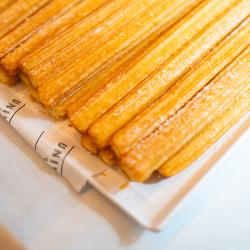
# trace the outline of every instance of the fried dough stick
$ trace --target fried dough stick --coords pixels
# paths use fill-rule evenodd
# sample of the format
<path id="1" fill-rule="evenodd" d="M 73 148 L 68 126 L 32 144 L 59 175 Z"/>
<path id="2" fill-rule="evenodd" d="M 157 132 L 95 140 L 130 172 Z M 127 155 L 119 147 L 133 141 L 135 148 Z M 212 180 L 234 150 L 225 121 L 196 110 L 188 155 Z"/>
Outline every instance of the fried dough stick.
<path id="1" fill-rule="evenodd" d="M 18 1 L 13 1 L 13 2 L 10 6 L 0 13 L 0 38 L 7 34 L 11 31 L 17 26 L 30 16 L 46 5 L 49 1 L 47 0 L 37 1 L 39 0 L 16 0 Z M 11 84 L 11 83 L 15 82 L 15 78 L 11 77 L 8 76 L 1 66 L 0 67 L 0 82 L 7 84 Z"/>
<path id="2" fill-rule="evenodd" d="M 173 115 L 182 107 L 215 76 L 232 61 L 249 45 L 250 25 L 250 17 L 243 24 L 217 46 L 217 47 L 195 66 L 187 76 L 180 80 L 164 95 L 158 100 L 147 108 L 144 112 L 140 113 L 135 119 L 131 121 L 123 128 L 115 134 L 111 141 L 112 147 L 118 156 L 120 157 L 128 152 L 134 143 L 144 138 L 154 131 L 158 127 L 171 116 Z"/>
<path id="3" fill-rule="evenodd" d="M 119 30 L 121 29 L 130 22 L 130 18 L 132 18 L 136 16 L 140 13 L 145 11 L 150 4 L 152 4 L 152 1 L 148 0 L 142 2 L 134 0 L 126 0 L 124 5 L 120 6 L 119 11 L 116 11 L 97 26 L 93 29 L 86 33 L 81 36 L 77 36 L 75 41 L 57 53 L 52 53 L 54 55 L 28 72 L 27 75 L 33 85 L 38 87 L 42 85 L 50 85 L 50 80 L 61 76 L 72 68 L 80 69 L 79 67 L 82 61 L 86 61 L 88 57 L 93 57 L 96 52 L 102 49 L 102 45 L 100 48 L 100 44 L 104 44 L 113 37 L 118 35 Z M 53 80 L 53 86 L 55 83 Z M 87 27 L 82 27 L 85 29 Z"/>
<path id="4" fill-rule="evenodd" d="M 95 90 L 99 85 L 100 87 L 108 81 L 130 61 L 136 59 L 138 55 L 139 55 L 152 43 L 156 40 L 158 36 L 158 32 L 155 32 L 153 36 L 143 41 L 137 46 L 128 51 L 122 56 L 117 59 L 115 63 L 111 63 L 106 66 L 105 68 L 101 69 L 93 75 L 92 75 L 86 79 L 85 80 L 84 85 L 84 89 L 85 91 L 90 93 Z M 38 102 L 40 102 L 39 97 L 36 90 L 25 77 L 24 75 L 21 75 L 23 81 L 26 85 L 32 97 Z M 63 106 L 62 110 L 60 106 L 55 108 L 56 111 L 49 109 L 48 112 L 51 116 L 58 120 L 65 116 L 65 109 Z M 81 96 L 83 94 L 79 91 L 77 95 Z M 73 99 L 77 98 L 74 94 Z M 89 144 L 89 141 L 86 143 Z M 160 37 L 160 32 L 159 35 Z"/>
<path id="5" fill-rule="evenodd" d="M 97 147 L 93 142 L 91 138 L 87 135 L 82 135 L 81 138 L 81 143 L 84 148 L 93 154 L 97 155 L 99 153 L 99 149 Z"/>
<path id="6" fill-rule="evenodd" d="M 190 35 L 195 34 L 196 28 L 195 30 L 192 24 L 197 23 L 197 19 L 200 19 L 206 12 L 211 13 L 211 8 L 217 7 L 217 11 L 221 10 L 222 5 L 217 5 L 216 0 L 211 3 L 204 8 L 206 3 L 204 2 L 196 8 L 180 22 L 172 27 L 168 32 L 165 32 L 164 36 L 159 39 L 156 44 L 159 45 L 159 50 L 167 46 L 161 43 L 167 38 L 177 29 L 184 24 L 186 24 L 186 30 L 191 31 Z M 97 146 L 88 134 L 84 134 L 81 141 L 83 146 L 92 153 L 96 154 L 100 151 Z M 93 81 L 86 83 L 86 87 L 90 84 L 90 90 L 87 88 L 83 88 L 79 91 L 78 95 L 71 99 L 77 99 L 79 98 L 84 94 L 80 93 L 84 90 L 89 93 L 85 97 L 87 101 L 88 95 L 91 96 L 91 92 L 95 93 L 97 84 Z M 164 58 L 159 54 L 162 53 L 158 51 L 159 57 L 156 54 L 155 59 L 158 65 Z M 58 113 L 63 112 L 61 111 L 64 107 L 60 107 L 56 109 L 56 114 L 52 114 L 52 116 L 57 117 Z M 113 155 L 112 159 L 115 159 L 114 153 L 109 149 L 106 149 L 103 151 L 108 152 L 109 150 L 108 156 Z M 192 22 L 187 22 L 196 12 L 200 12 L 198 16 L 197 14 Z M 174 37 L 180 38 L 180 34 L 184 33 L 180 30 L 180 32 L 176 32 Z M 181 46 L 185 41 L 183 35 L 181 40 L 179 39 Z M 110 81 L 113 77 L 107 71 Z M 138 74 L 138 67 L 133 72 Z M 175 49 L 177 46 L 177 42 L 173 41 L 173 44 L 175 44 Z M 148 65 L 152 66 L 152 64 L 146 63 L 144 65 L 148 66 Z M 202 27 L 203 23 L 199 22 L 200 26 Z M 185 36 L 188 41 L 189 40 L 189 36 Z M 147 54 L 149 50 L 145 50 L 145 54 Z M 109 82 L 106 79 L 101 82 Z M 156 58 L 160 58 L 162 60 L 156 60 Z M 136 60 L 136 59 L 130 61 L 132 62 Z M 104 162 L 108 162 L 105 159 Z M 142 74 L 144 72 L 141 72 L 141 76 Z M 93 86 L 91 90 L 91 85 Z M 189 27 L 192 26 L 192 29 Z M 83 102 L 83 99 L 80 100 Z M 99 80 L 95 78 L 95 80 Z M 112 101 L 112 97 L 110 100 Z M 112 163 L 115 161 L 113 160 Z M 78 103 L 75 104 L 78 105 Z"/>
<path id="7" fill-rule="evenodd" d="M 6 47 L 5 52 L 5 57 L 1 60 L 1 64 L 4 70 L 10 75 L 16 75 L 21 59 L 41 45 L 51 37 L 55 37 L 60 32 L 68 28 L 88 15 L 97 8 L 101 6 L 106 0 L 93 1 L 89 0 L 82 1 L 76 0 L 75 1 L 69 0 L 65 1 L 55 0 L 46 6 L 26 22 L 22 24 L 0 41 L 1 48 Z M 7 51 L 8 47 L 10 51 Z"/>
<path id="8" fill-rule="evenodd" d="M 169 16 L 173 10 L 168 7 L 174 8 L 173 2 L 163 1 L 162 5 L 154 1 L 154 5 L 148 11 L 144 12 L 142 16 L 141 15 L 131 21 L 131 25 L 129 25 L 122 30 L 121 33 L 105 44 L 105 47 L 94 52 L 84 60 L 81 60 L 61 75 L 54 77 L 40 87 L 39 92 L 40 98 L 43 104 L 48 107 L 53 107 L 55 102 L 57 102 L 76 88 L 79 88 L 79 82 L 92 73 L 105 62 L 109 60 L 123 50 L 128 48 L 129 49 L 145 39 L 149 34 L 155 32 L 159 27 L 165 23 L 165 18 Z M 180 0 L 177 5 L 183 6 L 185 0 Z"/>
<path id="9" fill-rule="evenodd" d="M 110 111 L 105 114 L 91 126 L 89 133 L 97 145 L 101 148 L 108 146 L 110 138 L 122 127 L 153 102 L 155 101 L 174 84 L 178 79 L 184 75 L 203 57 L 235 28 L 250 14 L 247 8 L 249 1 L 243 1 L 225 15 L 218 20 L 216 20 L 202 33 L 198 35 L 196 39 L 176 56 L 176 57 L 169 60 L 162 66 L 160 70 L 139 85 L 119 103 L 113 107 Z"/>
<path id="10" fill-rule="evenodd" d="M 250 112 L 250 89 L 247 89 L 236 98 L 231 106 L 218 118 L 210 124 L 197 135 L 186 145 L 160 168 L 159 171 L 163 176 L 172 176 L 177 174 L 187 168 L 190 164 L 196 160 L 211 146 L 218 140 L 235 124 L 248 112 Z M 110 166 L 114 166 L 118 164 L 118 159 L 116 155 L 112 149 L 110 147 L 100 150 L 99 156 L 104 163 Z M 97 154 L 97 146 L 93 145 L 93 141 L 89 138 L 89 145 L 92 145 L 91 151 L 95 150 L 94 153 Z M 82 138 L 83 138 L 89 135 L 83 135 Z"/>
<path id="11" fill-rule="evenodd" d="M 171 18 L 171 22 L 166 22 L 163 29 L 159 29 L 152 34 L 144 40 L 147 44 L 141 52 L 132 57 L 132 59 L 124 65 L 121 61 L 125 57 L 131 53 L 126 50 L 120 54 L 116 55 L 117 60 L 113 58 L 107 62 L 96 72 L 90 77 L 85 78 L 84 80 L 80 82 L 80 87 L 76 88 L 68 95 L 58 101 L 54 106 L 49 109 L 49 113 L 56 118 L 60 117 L 65 116 L 68 108 L 75 102 L 80 99 L 81 104 L 82 103 L 90 97 L 94 94 L 110 81 L 116 76 L 114 75 L 119 76 L 121 71 L 126 70 L 128 64 L 130 68 L 134 61 L 135 63 L 141 55 L 145 55 L 149 51 L 148 48 L 150 47 L 154 47 L 171 34 L 171 31 L 174 30 L 179 20 L 178 13 L 176 17 L 174 12 L 172 12 L 173 17 Z M 141 47 L 142 43 L 141 41 L 140 43 L 130 50 L 136 50 Z M 158 57 L 157 64 L 164 59 L 162 57 Z M 169 31 L 169 27 L 173 21 L 177 21 L 171 27 Z M 120 67 L 116 67 L 116 64 L 120 64 L 125 66 Z M 117 68 L 116 72 L 110 69 Z M 185 11 L 181 13 L 185 16 Z M 185 18 L 182 23 L 187 19 Z M 203 0 L 203 6 L 205 3 Z M 194 13 L 192 12 L 190 15 Z M 112 62 L 115 61 L 115 63 Z"/>
<path id="12" fill-rule="evenodd" d="M 0 61 L 1 73 L 5 79 L 7 79 L 4 83 L 6 84 L 15 83 L 16 79 L 16 71 L 17 67 L 12 70 L 5 67 L 3 60 L 5 56 L 12 51 L 21 44 L 31 37 L 42 24 L 64 9 L 68 9 L 71 6 L 76 2 L 69 0 L 54 0 L 42 8 L 32 16 L 0 39 L 0 57 L 2 60 Z"/>
<path id="13" fill-rule="evenodd" d="M 6 9 L 12 5 L 10 4 L 12 4 L 16 1 L 14 0 L 1 0 L 0 5 L 0 12 L 4 11 Z"/>
<path id="14" fill-rule="evenodd" d="M 108 148 L 106 149 L 104 149 L 100 150 L 99 155 L 98 155 L 101 160 L 106 164 L 109 166 L 116 166 L 117 162 L 117 159 L 115 154 Z"/>
<path id="15" fill-rule="evenodd" d="M 100 154 L 103 161 L 109 165 L 115 165 L 117 162 L 116 154 L 120 158 L 127 153 L 136 142 L 138 142 L 147 136 L 160 126 L 167 119 L 172 116 L 189 100 L 216 75 L 249 45 L 248 39 L 250 30 L 249 22 L 248 18 L 244 23 L 229 36 L 216 48 L 214 52 L 205 57 L 187 76 L 176 84 L 161 98 L 155 103 L 148 107 L 145 111 L 138 115 L 135 119 L 131 121 L 114 136 L 111 140 L 112 150 L 109 147 L 101 150 Z M 83 143 L 87 137 L 88 138 L 87 143 L 92 146 L 90 151 L 95 153 L 99 152 L 98 147 L 88 134 L 84 134 L 82 141 Z M 82 146 L 86 146 L 85 142 Z"/>
<path id="16" fill-rule="evenodd" d="M 115 59 L 116 61 L 116 65 L 108 65 L 108 67 L 105 71 L 104 76 L 99 77 L 97 76 L 91 76 L 87 79 L 85 80 L 89 81 L 91 77 L 95 81 L 93 82 L 102 81 L 108 76 L 109 78 L 109 73 L 115 73 L 114 71 L 115 69 L 120 67 L 123 63 L 125 63 L 127 59 L 130 52 L 128 52 L 119 60 Z M 40 100 L 35 87 L 33 87 L 29 79 L 23 74 L 21 74 L 21 77 L 26 84 L 32 96 L 36 101 L 40 102 Z M 98 33 L 101 33 L 95 31 L 99 30 L 104 30 L 103 25 L 102 29 L 99 25 L 92 33 L 94 36 L 97 32 L 99 37 L 103 37 L 103 35 Z M 112 33 L 114 30 L 111 25 L 111 27 L 110 28 L 110 17 L 109 19 L 104 21 L 107 23 L 109 29 L 110 29 Z M 89 41 L 86 37 L 84 38 L 85 39 L 81 38 L 78 40 L 88 41 L 88 43 L 86 43 L 86 49 L 89 49 Z M 65 111 L 64 114 L 60 115 L 56 114 L 53 114 L 54 118 L 59 119 L 63 116 L 65 116 Z M 99 47 L 100 41 L 95 41 L 94 40 L 97 40 L 96 36 L 93 38 L 93 42 L 95 42 L 96 47 Z M 128 19 L 124 16 L 124 12 L 121 8 L 120 14 L 123 18 Z M 113 15 L 114 19 L 119 21 L 119 19 L 117 19 L 117 12 Z M 130 53 L 133 55 L 137 53 L 137 52 L 137 48 Z M 143 44 L 147 44 L 143 41 L 140 45 L 139 47 L 143 47 Z M 78 52 L 78 47 L 74 45 L 76 51 L 77 50 Z M 134 15 L 134 11 L 132 8 L 131 10 Z M 125 2 L 128 4 L 128 1 Z M 105 70 L 100 69 L 103 71 Z M 146 41 L 149 42 L 151 41 Z M 50 114 L 50 109 L 49 112 Z"/>
<path id="17" fill-rule="evenodd" d="M 77 23 L 70 28 L 70 29 L 63 32 L 58 36 L 50 41 L 46 45 L 42 47 L 23 59 L 21 63 L 22 74 L 28 74 L 32 69 L 37 67 L 41 64 L 48 59 L 53 57 L 53 55 L 64 49 L 67 46 L 71 44 L 75 44 L 75 41 L 81 37 L 86 33 L 98 25 L 100 25 L 108 17 L 127 5 L 131 1 L 125 0 L 116 1 L 118 0 L 114 0 L 110 1 L 107 1 L 104 5 L 97 9 L 80 22 Z M 92 0 L 88 3 L 91 4 Z"/>
<path id="18" fill-rule="evenodd" d="M 6 74 L 6 73 L 2 68 L 0 65 L 0 82 L 4 84 L 8 84 L 8 85 L 12 84 L 16 82 L 16 78 L 10 77 Z"/>
<path id="19" fill-rule="evenodd" d="M 116 72 L 123 68 L 125 63 L 126 64 L 128 61 L 132 61 L 136 59 L 138 55 L 139 54 L 144 51 L 148 47 L 150 43 L 154 42 L 157 38 L 153 37 L 154 38 L 147 40 L 149 41 L 145 40 L 140 45 L 132 49 L 131 52 L 127 53 L 122 57 L 121 58 L 122 60 L 117 61 L 117 62 L 106 69 L 105 68 L 103 73 L 99 73 L 95 76 L 92 77 L 94 78 L 87 81 L 86 80 L 85 87 L 85 91 L 90 93 L 94 90 L 95 92 L 96 88 L 96 84 L 101 85 L 102 81 L 104 83 L 112 79 Z M 99 150 L 97 146 L 93 141 L 89 135 L 85 134 L 83 134 L 81 138 L 81 144 L 89 151 L 94 154 L 98 154 Z M 57 118 L 59 119 L 62 115 L 63 117 L 64 113 L 60 113 L 60 109 L 58 110 L 57 110 L 56 114 L 52 114 L 52 116 Z M 112 153 L 112 152 L 107 153 L 107 149 L 104 154 L 102 152 L 101 155 L 103 156 L 107 159 L 106 155 L 108 155 L 108 159 Z M 36 100 L 36 93 L 34 97 Z M 114 159 L 115 157 L 116 156 L 111 157 Z M 60 114 L 59 117 L 58 117 L 58 113 Z M 103 161 L 107 162 L 106 160 Z"/>
<path id="20" fill-rule="evenodd" d="M 50 0 L 16 0 L 11 6 L 1 13 L 0 14 L 0 38 L 7 34 L 9 32 L 13 29 L 30 16 L 46 5 L 49 1 Z"/>
<path id="21" fill-rule="evenodd" d="M 133 61 L 116 77 L 106 84 L 101 89 L 91 96 L 89 98 L 84 96 L 73 104 L 69 109 L 69 116 L 72 123 L 75 128 L 84 133 L 86 133 L 92 123 L 94 122 L 110 109 L 114 105 L 120 101 L 124 97 L 144 79 L 155 70 L 171 56 L 174 56 L 178 50 L 187 42 L 191 40 L 194 35 L 200 31 L 219 14 L 223 12 L 228 8 L 235 5 L 235 1 L 228 1 L 212 0 L 200 9 L 197 10 L 194 15 L 189 15 L 181 21 L 179 25 L 175 26 L 166 33 L 161 39 L 142 54 L 138 59 Z"/>
<path id="22" fill-rule="evenodd" d="M 53 0 L 30 17 L 13 30 L 10 31 L 10 32 L 0 39 L 0 58 L 3 58 L 5 56 L 32 35 L 33 33 L 39 26 L 52 17 L 62 10 L 63 10 L 64 6 L 68 6 L 72 1 L 68 0 L 58 1 L 60 0 Z"/>
<path id="23" fill-rule="evenodd" d="M 222 112 L 229 107 L 232 100 L 244 89 L 249 85 L 249 80 L 250 74 L 249 70 L 250 62 L 250 54 L 248 48 L 242 55 L 223 72 L 219 75 L 200 92 L 182 109 L 173 117 L 168 120 L 153 133 L 142 141 L 134 146 L 128 154 L 121 159 L 120 165 L 122 168 L 132 180 L 140 181 L 144 181 L 151 176 L 150 175 L 175 154 L 189 141 L 205 127 L 217 117 Z"/>
<path id="24" fill-rule="evenodd" d="M 173 176 L 177 174 L 185 169 L 196 160 L 217 141 L 232 127 L 248 112 L 250 112 L 250 89 L 246 90 L 239 96 L 238 96 L 227 110 L 220 115 L 217 119 L 207 126 L 190 141 L 186 145 L 160 168 L 159 172 L 164 176 Z"/>

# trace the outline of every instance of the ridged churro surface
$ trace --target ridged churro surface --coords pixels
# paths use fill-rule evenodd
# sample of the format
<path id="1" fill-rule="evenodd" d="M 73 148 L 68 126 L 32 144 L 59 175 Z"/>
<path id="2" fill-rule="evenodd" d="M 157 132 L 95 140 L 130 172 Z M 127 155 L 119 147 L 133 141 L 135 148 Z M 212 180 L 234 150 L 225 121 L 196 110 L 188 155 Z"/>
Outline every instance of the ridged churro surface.
<path id="1" fill-rule="evenodd" d="M 119 102 L 123 98 L 144 79 L 148 76 L 170 57 L 173 57 L 176 53 L 185 43 L 190 42 L 193 36 L 199 32 L 217 15 L 236 1 L 211 1 L 201 8 L 198 12 L 191 15 L 181 21 L 181 23 L 174 27 L 162 37 L 160 43 L 151 47 L 139 58 L 135 61 L 131 62 L 133 65 L 128 65 L 126 69 L 109 82 L 101 89 L 86 101 L 85 98 L 81 99 L 69 108 L 70 118 L 72 122 L 80 131 L 85 132 L 90 126 L 94 122 L 110 109 L 115 104 Z M 205 14 L 207 18 L 199 22 L 198 22 Z M 83 119 L 82 113 L 88 119 Z"/>
<path id="2" fill-rule="evenodd" d="M 172 176 L 184 170 L 197 159 L 238 121 L 250 111 L 250 0 L 95 0 L 1 0 L 0 5 L 0 82 L 10 85 L 22 81 L 33 99 L 41 104 L 49 115 L 56 119 L 69 118 L 72 126 L 79 131 L 82 145 L 89 151 L 108 165 L 120 167 L 131 180 L 144 182 L 156 171 L 165 176 Z"/>
<path id="3" fill-rule="evenodd" d="M 0 5 L 0 13 L 5 10 L 13 4 L 15 0 L 1 0 Z"/>
<path id="4" fill-rule="evenodd" d="M 0 50 L 0 54 L 6 55 L 1 61 L 3 68 L 10 74 L 15 74 L 22 59 L 26 55 L 32 52 L 33 49 L 40 45 L 42 45 L 50 39 L 79 21 L 90 13 L 102 4 L 103 4 L 105 0 L 101 0 L 92 2 L 88 1 L 79 2 L 79 0 L 63 0 L 65 1 L 55 0 L 50 2 L 47 6 L 43 8 L 28 20 L 11 32 L 0 41 L 1 46 Z"/>

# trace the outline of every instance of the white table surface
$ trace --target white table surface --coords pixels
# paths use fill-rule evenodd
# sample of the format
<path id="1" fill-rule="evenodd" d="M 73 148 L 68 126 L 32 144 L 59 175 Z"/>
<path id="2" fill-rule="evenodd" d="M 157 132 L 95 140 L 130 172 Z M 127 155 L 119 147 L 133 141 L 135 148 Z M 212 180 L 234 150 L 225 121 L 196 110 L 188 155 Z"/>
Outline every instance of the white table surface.
<path id="1" fill-rule="evenodd" d="M 250 155 L 246 156 L 246 149 L 243 155 L 234 156 L 230 161 L 234 161 L 235 171 L 228 174 L 219 182 L 211 181 L 205 185 L 187 201 L 183 205 L 178 213 L 168 224 L 164 231 L 157 233 L 147 231 L 135 223 L 90 186 L 80 194 L 75 193 L 69 184 L 46 166 L 36 153 L 0 118 L 0 249 L 5 248 L 3 243 L 11 245 L 12 249 L 71 250 L 81 249 L 86 250 L 117 250 L 121 249 L 138 250 L 160 250 L 164 249 L 173 250 L 183 249 L 188 250 L 250 250 Z M 245 164 L 241 164 L 241 159 L 248 160 L 249 169 Z"/>

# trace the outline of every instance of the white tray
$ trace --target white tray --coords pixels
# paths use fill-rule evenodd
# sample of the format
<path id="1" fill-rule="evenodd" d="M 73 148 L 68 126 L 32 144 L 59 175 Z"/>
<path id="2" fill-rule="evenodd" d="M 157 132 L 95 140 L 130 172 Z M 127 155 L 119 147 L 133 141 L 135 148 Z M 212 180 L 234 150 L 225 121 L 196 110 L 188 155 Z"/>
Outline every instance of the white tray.
<path id="1" fill-rule="evenodd" d="M 211 170 L 216 171 L 230 154 L 237 153 L 237 150 L 241 150 L 242 142 L 247 143 L 244 147 L 250 148 L 250 133 L 249 129 L 250 119 L 249 114 L 245 117 L 233 128 L 190 167 L 177 176 L 166 179 L 161 179 L 157 176 L 153 177 L 150 182 L 143 184 L 131 182 L 117 169 L 110 168 L 105 165 L 96 157 L 91 155 L 82 148 L 79 142 L 79 135 L 74 129 L 70 127 L 68 121 L 58 122 L 54 122 L 46 115 L 41 106 L 34 103 L 30 100 L 22 84 L 16 86 L 11 88 L 0 84 L 0 113 L 13 128 L 40 154 L 50 167 L 54 168 L 57 172 L 63 176 L 72 184 L 76 191 L 80 191 L 85 185 L 88 182 L 119 207 L 143 226 L 148 229 L 156 231 L 162 230 L 171 216 L 173 216 L 184 200 L 188 198 L 201 184 L 202 181 L 208 181 L 212 179 Z M 249 159 L 247 152 L 245 156 Z"/>

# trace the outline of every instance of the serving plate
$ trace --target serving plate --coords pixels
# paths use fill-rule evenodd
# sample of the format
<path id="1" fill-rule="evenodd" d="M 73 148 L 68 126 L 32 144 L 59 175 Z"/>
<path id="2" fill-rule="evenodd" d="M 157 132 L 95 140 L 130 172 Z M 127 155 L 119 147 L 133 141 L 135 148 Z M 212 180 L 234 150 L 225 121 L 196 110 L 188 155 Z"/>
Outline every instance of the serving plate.
<path id="1" fill-rule="evenodd" d="M 176 176 L 164 179 L 155 174 L 147 183 L 138 183 L 129 181 L 123 173 L 117 168 L 111 168 L 102 163 L 99 159 L 86 151 L 80 144 L 80 134 L 72 128 L 67 120 L 56 122 L 49 118 L 41 106 L 32 101 L 22 83 L 11 88 L 0 83 L 0 114 L 34 149 L 45 160 L 47 164 L 70 182 L 76 191 L 81 191 L 86 184 L 88 182 L 135 220 L 147 229 L 157 231 L 162 230 L 168 221 L 181 207 L 185 201 L 190 198 L 198 189 L 202 188 L 204 182 L 210 182 L 212 186 L 216 175 L 233 174 L 234 168 L 237 160 L 249 167 L 250 167 L 250 157 L 248 152 L 250 148 L 250 115 L 248 114 L 244 117 L 213 146 L 186 170 Z M 232 157 L 234 161 L 230 160 Z"/>

